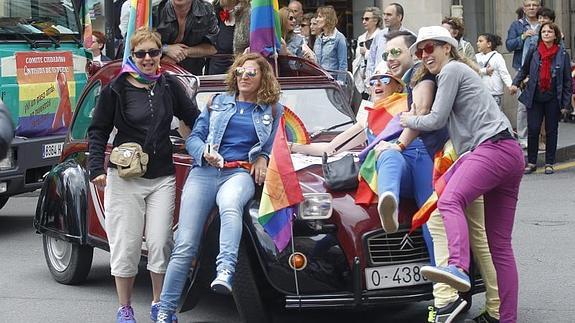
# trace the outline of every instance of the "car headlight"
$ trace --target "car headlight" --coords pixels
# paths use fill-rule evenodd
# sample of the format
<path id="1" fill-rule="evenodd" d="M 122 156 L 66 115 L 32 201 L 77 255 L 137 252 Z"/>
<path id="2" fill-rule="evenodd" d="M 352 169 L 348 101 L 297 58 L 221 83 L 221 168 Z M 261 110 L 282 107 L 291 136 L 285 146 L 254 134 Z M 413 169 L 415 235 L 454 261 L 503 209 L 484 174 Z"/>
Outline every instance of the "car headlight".
<path id="1" fill-rule="evenodd" d="M 14 156 L 12 149 L 8 149 L 8 150 L 6 158 L 0 160 L 0 170 L 6 170 L 11 169 L 15 167 L 15 164 L 13 156 Z"/>
<path id="2" fill-rule="evenodd" d="M 299 205 L 298 219 L 305 220 L 323 220 L 331 218 L 333 208 L 332 207 L 332 195 L 328 193 L 307 193 L 302 195 L 304 195 L 304 199 Z"/>

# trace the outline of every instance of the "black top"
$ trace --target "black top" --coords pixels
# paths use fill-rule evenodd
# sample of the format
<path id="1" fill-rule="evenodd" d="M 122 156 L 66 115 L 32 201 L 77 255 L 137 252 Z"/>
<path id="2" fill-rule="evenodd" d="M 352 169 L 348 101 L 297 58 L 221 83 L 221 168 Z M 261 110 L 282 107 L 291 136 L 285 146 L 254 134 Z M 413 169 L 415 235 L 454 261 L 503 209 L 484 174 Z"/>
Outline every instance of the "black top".
<path id="1" fill-rule="evenodd" d="M 91 179 L 105 173 L 104 164 L 105 149 L 111 132 L 115 126 L 118 130 L 113 143 L 114 148 L 126 142 L 135 142 L 140 144 L 145 152 L 149 154 L 149 161 L 147 170 L 143 177 L 151 179 L 174 174 L 175 170 L 172 160 L 172 145 L 169 138 L 170 126 L 173 116 L 183 120 L 191 129 L 199 113 L 195 99 L 188 97 L 186 91 L 176 77 L 164 74 L 150 90 L 136 88 L 126 80 L 126 74 L 122 74 L 103 88 L 93 112 L 92 122 L 88 130 L 89 150 L 89 170 Z M 109 167 L 116 167 L 109 162 Z"/>
<path id="2" fill-rule="evenodd" d="M 204 43 L 215 44 L 216 38 L 219 31 L 218 24 L 213 7 L 210 3 L 202 0 L 192 0 L 192 6 L 186 18 L 186 24 L 183 38 L 181 43 L 190 46 L 195 46 Z M 163 44 L 175 44 L 179 30 L 178 21 L 171 1 L 163 1 L 159 6 L 157 30 L 160 33 Z M 201 75 L 205 62 L 205 58 L 188 58 L 179 63 L 179 64 L 192 74 Z"/>
<path id="3" fill-rule="evenodd" d="M 232 65 L 233 61 L 233 57 L 231 56 L 233 53 L 233 43 L 235 26 L 227 26 L 220 18 L 219 14 L 223 9 L 219 6 L 215 6 L 216 13 L 216 17 L 218 21 L 219 28 L 219 32 L 216 39 L 215 45 L 218 54 L 230 54 L 230 56 L 226 58 L 220 57 L 214 57 L 209 59 L 209 65 L 208 74 L 223 74 L 227 73 L 228 68 Z"/>

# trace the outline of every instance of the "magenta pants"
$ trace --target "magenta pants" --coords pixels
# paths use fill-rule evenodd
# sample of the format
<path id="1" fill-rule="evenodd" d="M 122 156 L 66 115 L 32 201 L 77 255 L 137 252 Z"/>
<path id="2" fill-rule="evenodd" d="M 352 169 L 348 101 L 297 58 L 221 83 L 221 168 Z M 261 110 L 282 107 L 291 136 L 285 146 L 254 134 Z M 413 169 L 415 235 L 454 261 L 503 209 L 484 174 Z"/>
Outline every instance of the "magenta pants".
<path id="1" fill-rule="evenodd" d="M 512 248 L 511 239 L 520 183 L 525 165 L 524 156 L 519 144 L 515 140 L 507 139 L 494 142 L 487 140 L 470 153 L 451 177 L 438 201 L 438 208 L 443 218 L 448 242 L 449 256 L 449 264 L 454 265 L 468 271 L 470 263 L 470 252 L 467 221 L 464 211 L 471 202 L 483 194 L 485 209 L 485 227 L 489 246 L 496 272 L 501 303 L 500 310 L 500 322 L 517 322 L 518 286 L 518 276 L 515 259 Z"/>

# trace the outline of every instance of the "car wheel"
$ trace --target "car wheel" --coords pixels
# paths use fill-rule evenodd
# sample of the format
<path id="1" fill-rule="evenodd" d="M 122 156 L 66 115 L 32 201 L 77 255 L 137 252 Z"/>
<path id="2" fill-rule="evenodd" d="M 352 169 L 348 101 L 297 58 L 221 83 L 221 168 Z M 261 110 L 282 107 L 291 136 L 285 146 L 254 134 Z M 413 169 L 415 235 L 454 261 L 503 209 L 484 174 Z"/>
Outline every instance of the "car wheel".
<path id="1" fill-rule="evenodd" d="M 233 290 L 233 297 L 242 322 L 253 323 L 267 323 L 272 322 L 271 314 L 265 305 L 260 293 L 255 277 L 248 252 L 246 243 L 242 242 L 239 249 L 238 260 L 234 277 Z"/>
<path id="2" fill-rule="evenodd" d="M 91 267 L 93 256 L 93 247 L 70 242 L 44 235 L 43 240 L 44 253 L 47 264 L 52 276 L 57 282 L 68 285 L 72 285 L 81 283 L 85 281 Z"/>
<path id="3" fill-rule="evenodd" d="M 5 206 L 9 199 L 9 197 L 7 196 L 1 196 L 0 199 L 0 209 L 1 209 Z"/>

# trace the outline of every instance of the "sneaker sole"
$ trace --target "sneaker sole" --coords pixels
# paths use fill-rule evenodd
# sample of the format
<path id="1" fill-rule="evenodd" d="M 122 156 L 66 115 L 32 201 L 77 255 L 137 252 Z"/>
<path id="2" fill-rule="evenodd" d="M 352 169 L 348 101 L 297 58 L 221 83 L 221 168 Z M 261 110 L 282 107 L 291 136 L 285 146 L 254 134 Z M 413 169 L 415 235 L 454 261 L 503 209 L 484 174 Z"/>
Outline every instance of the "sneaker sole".
<path id="1" fill-rule="evenodd" d="M 460 304 L 460 305 L 455 308 L 453 312 L 452 311 L 444 322 L 445 323 L 452 323 L 457 316 L 461 313 L 467 304 L 467 301 L 463 300 Z M 438 315 L 438 317 L 442 316 L 444 315 Z"/>
<path id="2" fill-rule="evenodd" d="M 229 295 L 233 292 L 232 291 L 231 287 L 227 286 L 228 285 L 221 282 L 215 282 L 217 283 L 212 283 L 211 286 L 210 285 L 212 291 L 218 294 L 225 295 Z"/>
<path id="3" fill-rule="evenodd" d="M 430 280 L 435 283 L 444 283 L 452 287 L 460 292 L 465 292 L 469 291 L 471 287 L 469 282 L 465 280 L 455 276 L 447 274 L 445 271 L 434 268 L 436 267 L 423 267 L 421 270 L 421 274 L 426 278 Z"/>
<path id="4" fill-rule="evenodd" d="M 391 194 L 388 194 L 383 196 L 381 200 L 378 204 L 378 213 L 380 218 L 381 224 L 385 232 L 389 233 L 393 233 L 397 231 L 399 226 L 397 216 L 397 206 L 395 200 Z"/>

